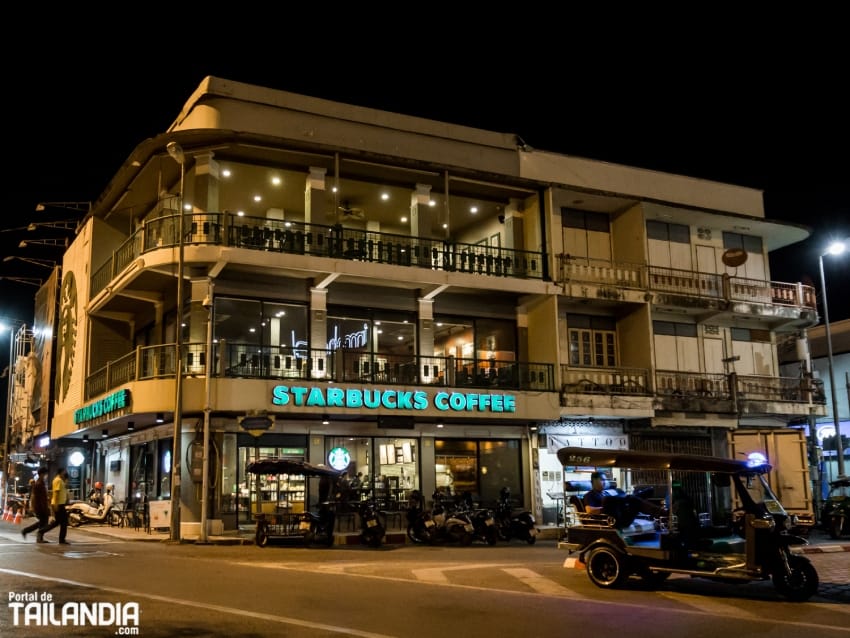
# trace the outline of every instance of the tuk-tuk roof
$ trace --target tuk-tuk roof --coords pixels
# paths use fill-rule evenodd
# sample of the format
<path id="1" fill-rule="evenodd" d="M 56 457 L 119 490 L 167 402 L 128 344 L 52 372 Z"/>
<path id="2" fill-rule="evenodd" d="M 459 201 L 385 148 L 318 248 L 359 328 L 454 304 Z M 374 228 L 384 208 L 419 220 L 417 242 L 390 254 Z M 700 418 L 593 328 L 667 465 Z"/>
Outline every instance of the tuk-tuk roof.
<path id="1" fill-rule="evenodd" d="M 319 476 L 338 477 L 342 472 L 323 465 L 317 465 L 304 461 L 289 459 L 281 459 L 269 458 L 256 461 L 249 464 L 247 468 L 248 472 L 254 474 L 279 474 L 313 476 Z"/>
<path id="2" fill-rule="evenodd" d="M 767 473 L 772 467 L 766 463 L 754 465 L 745 460 L 726 459 L 709 456 L 624 450 L 615 450 L 574 447 L 566 447 L 558 450 L 557 455 L 562 465 L 567 466 L 624 467 L 638 467 L 642 469 L 675 470 L 733 473 L 738 474 L 745 473 L 756 474 Z"/>

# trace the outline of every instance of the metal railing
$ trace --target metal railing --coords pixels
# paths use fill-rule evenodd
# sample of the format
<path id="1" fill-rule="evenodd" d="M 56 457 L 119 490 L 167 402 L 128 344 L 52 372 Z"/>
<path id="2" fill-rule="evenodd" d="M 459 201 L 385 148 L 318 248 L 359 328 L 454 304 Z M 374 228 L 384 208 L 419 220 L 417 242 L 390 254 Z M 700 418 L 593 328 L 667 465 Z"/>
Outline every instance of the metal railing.
<path id="1" fill-rule="evenodd" d="M 721 373 L 702 373 L 658 370 L 655 374 L 656 390 L 656 395 L 669 395 L 687 397 L 702 397 L 726 400 L 731 399 L 728 376 Z"/>
<path id="2" fill-rule="evenodd" d="M 207 244 L 225 245 L 247 249 L 326 257 L 501 277 L 541 279 L 543 275 L 543 253 L 430 238 L 362 230 L 318 224 L 289 222 L 261 217 L 238 216 L 228 213 L 185 213 L 184 218 L 184 245 Z M 179 214 L 172 214 L 148 220 L 119 246 L 105 263 L 96 269 L 91 276 L 92 297 L 100 292 L 135 259 L 146 251 L 177 246 Z"/>
<path id="3" fill-rule="evenodd" d="M 808 402 L 819 404 L 826 404 L 823 380 L 805 377 L 799 378 L 758 376 L 754 375 L 739 375 L 737 379 L 737 389 L 739 397 L 743 400 L 751 401 Z"/>
<path id="4" fill-rule="evenodd" d="M 645 369 L 621 367 L 585 367 L 562 365 L 561 370 L 562 391 L 570 393 L 647 395 L 651 393 L 651 389 L 649 385 L 649 372 Z"/>
<path id="5" fill-rule="evenodd" d="M 449 357 L 372 353 L 343 349 L 335 350 L 261 346 L 254 344 L 221 341 L 213 345 L 213 377 L 236 378 L 315 380 L 354 383 L 550 391 L 555 391 L 554 364 L 544 363 L 464 359 Z M 85 399 L 89 400 L 128 382 L 171 377 L 175 375 L 175 344 L 140 347 L 94 372 L 85 379 Z M 184 343 L 182 355 L 182 372 L 188 376 L 203 376 L 206 372 L 206 349 L 204 343 Z"/>
<path id="6" fill-rule="evenodd" d="M 597 259 L 577 257 L 566 254 L 557 255 L 559 282 L 575 281 L 641 289 L 645 288 L 645 267 L 639 264 L 624 262 L 619 262 Z"/>

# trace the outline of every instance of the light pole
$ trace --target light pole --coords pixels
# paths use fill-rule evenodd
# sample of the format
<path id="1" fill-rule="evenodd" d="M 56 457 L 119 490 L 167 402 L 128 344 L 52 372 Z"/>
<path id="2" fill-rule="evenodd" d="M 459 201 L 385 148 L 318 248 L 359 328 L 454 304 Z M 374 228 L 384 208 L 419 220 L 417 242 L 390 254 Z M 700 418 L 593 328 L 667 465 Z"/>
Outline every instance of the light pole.
<path id="1" fill-rule="evenodd" d="M 203 433 L 202 487 L 201 516 L 201 523 L 199 543 L 208 543 L 207 528 L 207 521 L 209 514 L 208 502 L 209 498 L 209 445 L 211 410 L 211 384 L 212 368 L 214 364 L 213 341 L 213 284 L 210 280 L 208 284 L 208 292 L 203 303 L 208 312 L 207 323 L 206 348 L 205 377 L 205 395 Z"/>
<path id="2" fill-rule="evenodd" d="M 819 255 L 819 268 L 824 311 L 824 319 L 827 345 L 829 378 L 831 395 L 832 413 L 837 444 L 837 470 L 839 477 L 845 474 L 844 467 L 843 444 L 840 429 L 840 422 L 838 410 L 838 403 L 834 373 L 833 355 L 831 334 L 823 260 L 824 255 L 841 255 L 845 249 L 845 242 L 837 241 L 830 244 L 826 253 Z"/>
<path id="3" fill-rule="evenodd" d="M 42 286 L 44 282 L 41 278 L 29 277 L 3 276 L 0 276 L 0 280 L 5 281 L 20 283 L 31 285 L 38 287 Z"/>
<path id="4" fill-rule="evenodd" d="M 182 467 L 181 459 L 182 453 L 182 423 L 183 401 L 182 393 L 183 377 L 182 363 L 183 295 L 184 260 L 184 234 L 183 211 L 185 162 L 185 155 L 181 146 L 177 142 L 171 141 L 166 146 L 167 153 L 180 165 L 180 188 L 178 218 L 178 246 L 175 353 L 176 358 L 175 371 L 175 402 L 172 453 L 171 510 L 170 539 L 175 542 L 180 540 L 181 475 Z"/>

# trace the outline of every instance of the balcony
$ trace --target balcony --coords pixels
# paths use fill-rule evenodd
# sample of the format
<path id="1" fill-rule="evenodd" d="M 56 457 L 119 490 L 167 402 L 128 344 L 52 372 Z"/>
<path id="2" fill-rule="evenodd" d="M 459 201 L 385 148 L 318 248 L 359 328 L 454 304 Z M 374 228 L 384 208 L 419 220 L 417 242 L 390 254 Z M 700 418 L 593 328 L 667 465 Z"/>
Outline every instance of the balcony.
<path id="1" fill-rule="evenodd" d="M 543 279 L 543 253 L 458 242 L 450 240 L 411 236 L 317 224 L 299 223 L 256 217 L 242 217 L 227 213 L 194 213 L 184 215 L 185 245 L 219 245 L 262 251 L 315 256 L 489 276 L 522 279 Z M 167 215 L 147 221 L 115 250 L 109 260 L 94 271 L 91 278 L 91 297 L 95 296 L 139 256 L 147 251 L 177 246 L 179 215 Z"/>
<path id="2" fill-rule="evenodd" d="M 416 355 L 371 354 L 357 351 L 258 346 L 254 344 L 221 342 L 214 345 L 215 366 L 210 375 L 217 378 L 280 379 L 310 380 L 344 383 L 434 386 L 456 388 L 555 392 L 554 364 L 543 363 L 492 361 Z M 85 381 L 85 401 L 90 400 L 129 382 L 175 377 L 175 343 L 157 346 L 140 347 L 94 372 Z M 206 352 L 204 343 L 188 343 L 183 345 L 183 373 L 188 376 L 204 376 L 206 372 Z"/>
<path id="3" fill-rule="evenodd" d="M 656 404 L 659 409 L 668 411 L 755 414 L 767 413 L 774 414 L 808 414 L 810 405 L 825 405 L 822 381 L 810 378 L 794 378 L 670 371 L 659 370 L 655 372 L 656 386 Z"/>

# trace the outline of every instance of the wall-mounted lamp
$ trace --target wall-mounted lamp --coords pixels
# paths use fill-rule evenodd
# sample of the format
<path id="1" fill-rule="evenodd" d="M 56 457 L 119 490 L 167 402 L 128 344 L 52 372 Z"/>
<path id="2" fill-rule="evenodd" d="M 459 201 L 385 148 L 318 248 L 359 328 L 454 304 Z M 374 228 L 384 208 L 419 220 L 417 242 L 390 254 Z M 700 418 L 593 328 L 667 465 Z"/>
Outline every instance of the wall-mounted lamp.
<path id="1" fill-rule="evenodd" d="M 156 423 L 164 423 L 164 413 L 160 413 L 162 412 L 156 414 Z"/>
<path id="2" fill-rule="evenodd" d="M 326 414 L 322 416 L 322 424 L 324 425 L 328 425 L 329 423 L 329 415 Z"/>
<path id="3" fill-rule="evenodd" d="M 108 430 L 104 429 L 103 431 L 102 429 L 102 438 L 106 438 L 108 435 Z"/>
<path id="4" fill-rule="evenodd" d="M 82 437 L 83 442 L 88 442 L 89 440 L 89 436 L 86 434 L 85 433 Z"/>
<path id="5" fill-rule="evenodd" d="M 436 426 L 438 429 L 442 429 L 444 426 L 444 424 L 442 423 L 437 423 Z"/>
<path id="6" fill-rule="evenodd" d="M 135 425 L 133 421 L 128 421 L 127 426 L 127 430 L 130 431 L 134 431 L 135 427 Z"/>

